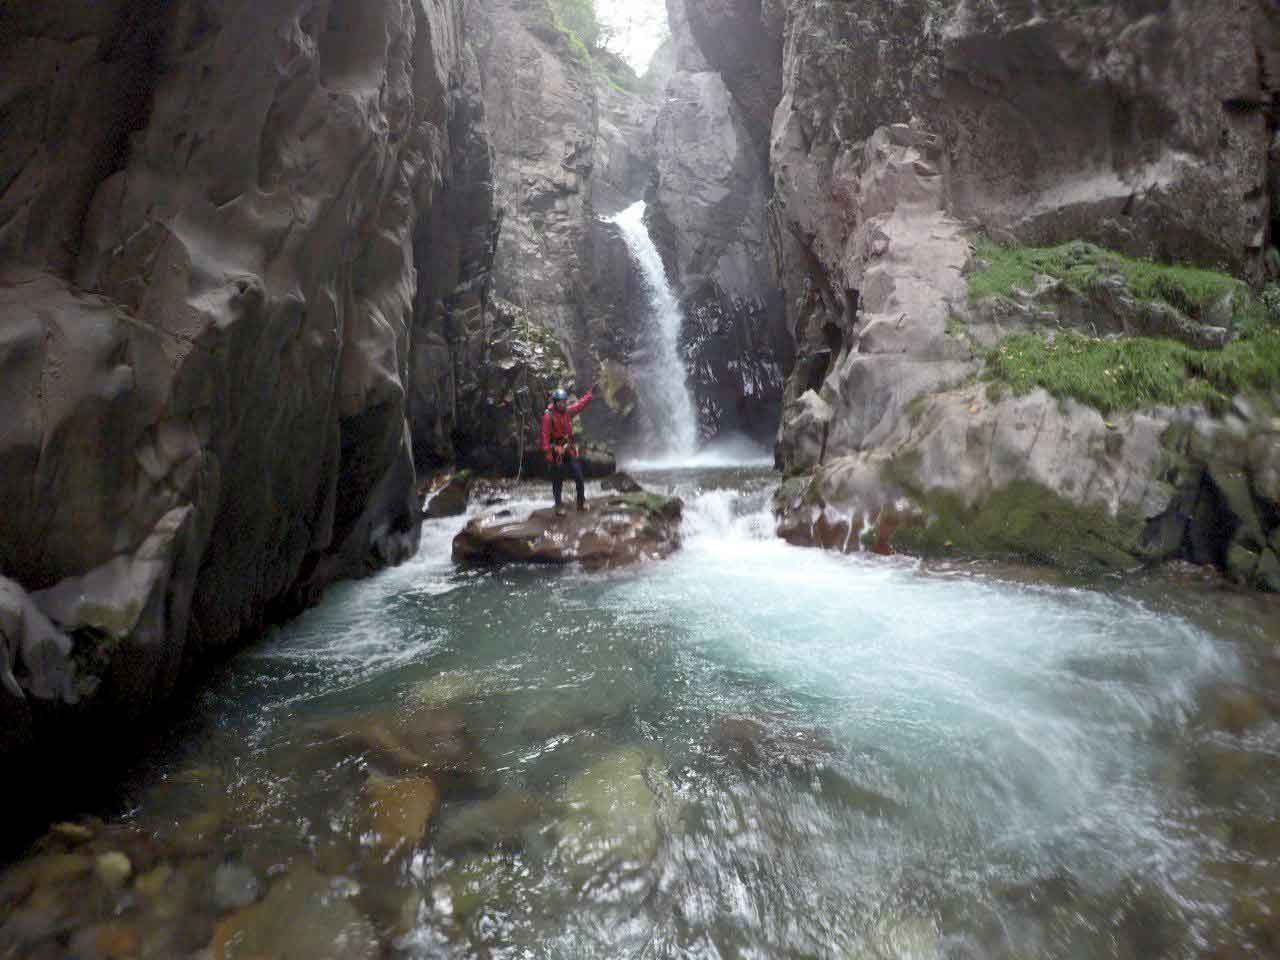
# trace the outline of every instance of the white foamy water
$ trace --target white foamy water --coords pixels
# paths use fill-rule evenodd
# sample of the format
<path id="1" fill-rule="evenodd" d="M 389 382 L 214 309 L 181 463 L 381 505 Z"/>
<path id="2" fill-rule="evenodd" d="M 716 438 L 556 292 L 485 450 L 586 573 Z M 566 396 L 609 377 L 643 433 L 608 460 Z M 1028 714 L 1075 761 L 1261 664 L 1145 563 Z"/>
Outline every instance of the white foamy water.
<path id="1" fill-rule="evenodd" d="M 274 634 L 205 699 L 212 749 L 248 783 L 285 774 L 255 813 L 259 824 L 283 823 L 290 843 L 316 844 L 359 827 L 342 792 L 351 763 L 315 748 L 316 724 L 385 711 L 436 690 L 455 689 L 492 783 L 535 794 L 549 804 L 517 849 L 450 854 L 432 847 L 409 876 L 376 875 L 369 883 L 419 887 L 433 896 L 458 880 L 459 863 L 486 885 L 486 905 L 455 931 L 457 951 L 444 950 L 442 917 L 426 914 L 395 956 L 411 960 L 484 955 L 589 960 L 649 957 L 819 957 L 837 960 L 1012 960 L 1025 957 L 1101 960 L 1145 956 L 1185 960 L 1232 895 L 1206 881 L 1202 864 L 1225 855 L 1192 782 L 1197 695 L 1206 685 L 1242 677 L 1233 645 L 1169 612 L 1119 594 L 1007 581 L 971 572 L 933 573 L 906 559 L 840 555 L 792 547 L 776 538 L 769 506 L 776 475 L 739 467 L 690 471 L 687 462 L 639 479 L 684 498 L 683 548 L 668 560 L 602 573 L 541 568 L 458 569 L 447 556 L 463 517 L 426 523 L 420 556 L 402 567 L 331 590 L 319 606 Z M 641 872 L 591 870 L 570 860 L 574 823 L 564 793 L 588 764 L 618 753 L 643 757 L 660 813 L 655 826 L 615 824 L 647 842 Z M 1145 924 L 1152 903 L 1180 946 L 1144 954 L 1142 936 L 1116 947 L 1117 914 Z M 547 502 L 547 487 L 528 483 L 503 507 L 518 515 Z M 726 731 L 761 731 L 746 766 Z M 471 801 L 458 795 L 440 812 L 441 829 Z M 228 850 L 251 848 L 255 834 L 228 838 Z"/>
<path id="2" fill-rule="evenodd" d="M 684 320 L 683 313 L 667 279 L 661 257 L 652 240 L 643 219 L 646 206 L 641 200 L 607 221 L 618 226 L 641 273 L 648 296 L 651 321 L 653 325 L 652 352 L 638 372 L 642 382 L 641 396 L 654 427 L 653 458 L 660 461 L 689 460 L 694 454 L 697 444 L 697 415 L 680 349 L 680 336 Z"/>

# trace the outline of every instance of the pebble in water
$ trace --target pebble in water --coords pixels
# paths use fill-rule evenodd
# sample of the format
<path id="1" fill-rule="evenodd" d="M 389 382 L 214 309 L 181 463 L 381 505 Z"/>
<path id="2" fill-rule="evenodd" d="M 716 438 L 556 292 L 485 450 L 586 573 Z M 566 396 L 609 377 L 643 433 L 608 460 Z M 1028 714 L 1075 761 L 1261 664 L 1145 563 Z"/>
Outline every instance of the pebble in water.
<path id="1" fill-rule="evenodd" d="M 214 873 L 212 885 L 212 898 L 215 909 L 221 913 L 244 908 L 258 901 L 262 894 L 261 883 L 253 870 L 243 864 L 227 862 L 218 866 Z"/>

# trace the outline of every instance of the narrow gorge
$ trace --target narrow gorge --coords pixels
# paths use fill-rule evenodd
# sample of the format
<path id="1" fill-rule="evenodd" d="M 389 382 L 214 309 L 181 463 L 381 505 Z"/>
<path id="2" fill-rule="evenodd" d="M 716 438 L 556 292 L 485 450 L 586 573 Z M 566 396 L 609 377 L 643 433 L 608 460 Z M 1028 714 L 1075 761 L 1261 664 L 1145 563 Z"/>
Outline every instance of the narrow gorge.
<path id="1" fill-rule="evenodd" d="M 1240 960 L 1280 954 L 1280 3 L 1264 0 L 12 0 L 0 4 L 0 730 L 6 840 L 0 848 L 0 958 L 106 960 L 751 957 L 851 960 Z M 544 449 L 543 418 L 560 388 L 584 405 L 571 444 Z M 551 510 L 550 476 L 576 458 L 587 477 L 586 512 Z"/>

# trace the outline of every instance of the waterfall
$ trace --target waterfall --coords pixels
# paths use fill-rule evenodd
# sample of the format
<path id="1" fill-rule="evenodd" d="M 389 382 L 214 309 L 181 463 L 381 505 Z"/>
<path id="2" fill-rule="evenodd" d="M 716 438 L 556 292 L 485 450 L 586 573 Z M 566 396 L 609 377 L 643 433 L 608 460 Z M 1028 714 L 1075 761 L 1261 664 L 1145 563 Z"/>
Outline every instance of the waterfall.
<path id="1" fill-rule="evenodd" d="M 679 304 L 668 282 L 662 260 L 644 223 L 645 202 L 639 201 L 607 221 L 617 225 L 642 275 L 647 293 L 650 319 L 653 326 L 652 351 L 647 362 L 637 371 L 642 401 L 651 417 L 656 433 L 656 454 L 667 459 L 691 458 L 695 451 L 697 442 L 697 423 L 696 410 L 679 346 L 683 315 Z"/>

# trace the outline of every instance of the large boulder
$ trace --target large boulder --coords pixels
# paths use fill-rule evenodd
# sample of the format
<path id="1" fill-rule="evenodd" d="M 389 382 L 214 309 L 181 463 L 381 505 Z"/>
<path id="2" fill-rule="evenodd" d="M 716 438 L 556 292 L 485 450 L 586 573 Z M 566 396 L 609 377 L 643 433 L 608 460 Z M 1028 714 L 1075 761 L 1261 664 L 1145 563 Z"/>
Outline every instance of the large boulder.
<path id="1" fill-rule="evenodd" d="M 517 562 L 551 564 L 581 563 L 590 568 L 613 568 L 646 559 L 667 557 L 678 548 L 683 501 L 651 494 L 612 495 L 592 502 L 590 513 L 571 510 L 564 516 L 557 516 L 553 509 L 538 510 L 523 520 L 514 519 L 505 511 L 473 519 L 453 542 L 453 558 L 459 562 Z"/>
<path id="2" fill-rule="evenodd" d="M 463 515 L 466 511 L 474 478 L 474 474 L 469 470 L 462 470 L 451 475 L 447 480 L 430 498 L 425 509 L 425 514 L 428 519 L 436 519 Z"/>

